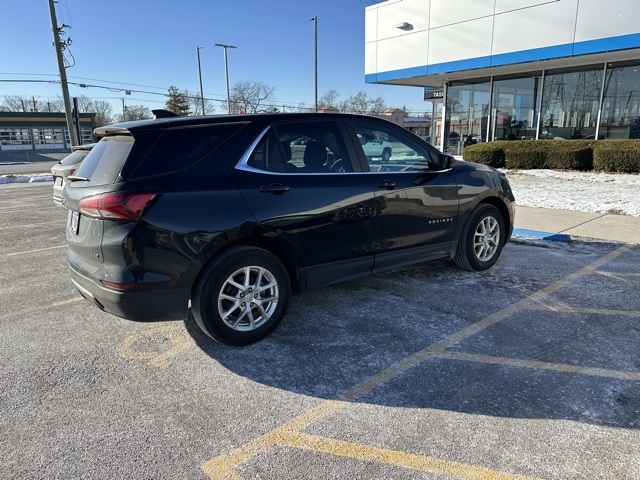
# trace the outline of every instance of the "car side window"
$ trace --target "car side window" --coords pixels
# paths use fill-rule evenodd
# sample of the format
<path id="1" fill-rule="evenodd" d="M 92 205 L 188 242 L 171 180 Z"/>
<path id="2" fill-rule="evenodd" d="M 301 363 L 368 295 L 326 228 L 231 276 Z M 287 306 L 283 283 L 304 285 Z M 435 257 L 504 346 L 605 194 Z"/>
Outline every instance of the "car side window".
<path id="1" fill-rule="evenodd" d="M 254 168 L 271 172 L 278 172 L 283 173 L 287 171 L 284 158 L 284 154 L 272 128 L 263 138 L 261 142 L 256 147 L 251 154 L 247 162 L 247 165 Z"/>
<path id="2" fill-rule="evenodd" d="M 356 122 L 353 126 L 362 152 L 372 172 L 381 171 L 418 172 L 437 168 L 437 158 L 435 154 L 409 137 L 387 127 L 372 123 Z"/>
<path id="3" fill-rule="evenodd" d="M 314 121 L 316 122 L 301 122 L 280 124 L 276 126 L 277 138 L 280 148 L 283 153 L 286 171 L 290 173 L 340 173 L 352 171 L 352 167 L 341 135 L 336 123 L 332 122 Z"/>

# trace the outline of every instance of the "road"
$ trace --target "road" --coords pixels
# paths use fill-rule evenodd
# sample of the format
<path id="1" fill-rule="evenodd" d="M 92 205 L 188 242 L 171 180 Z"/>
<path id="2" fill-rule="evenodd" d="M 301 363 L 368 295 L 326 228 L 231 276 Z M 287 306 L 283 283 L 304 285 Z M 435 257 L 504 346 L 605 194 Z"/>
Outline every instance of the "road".
<path id="1" fill-rule="evenodd" d="M 78 295 L 67 275 L 65 238 L 66 212 L 51 203 L 51 184 L 13 184 L 0 186 L 0 365 L 0 478 L 120 479 L 231 478 L 516 479 L 640 479 L 640 305 L 640 246 L 628 244 L 586 243 L 536 245 L 508 244 L 495 268 L 481 274 L 461 271 L 447 262 L 427 263 L 321 289 L 294 299 L 282 324 L 270 337 L 252 346 L 236 348 L 216 344 L 200 333 L 191 317 L 175 322 L 136 323 L 105 314 Z"/>

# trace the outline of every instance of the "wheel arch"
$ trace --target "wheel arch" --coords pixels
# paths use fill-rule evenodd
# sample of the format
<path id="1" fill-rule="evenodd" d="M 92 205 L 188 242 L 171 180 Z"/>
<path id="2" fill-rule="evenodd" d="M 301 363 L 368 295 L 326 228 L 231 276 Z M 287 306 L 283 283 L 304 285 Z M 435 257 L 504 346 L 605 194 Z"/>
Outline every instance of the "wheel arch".
<path id="1" fill-rule="evenodd" d="M 279 239 L 262 236 L 253 236 L 251 237 L 244 237 L 228 243 L 210 256 L 202 265 L 191 287 L 191 293 L 193 294 L 207 266 L 216 260 L 220 255 L 229 250 L 236 247 L 246 246 L 259 248 L 268 252 L 275 256 L 281 261 L 288 273 L 292 292 L 297 293 L 303 290 L 304 280 L 301 276 L 301 270 L 298 260 L 290 253 L 294 250 L 285 242 Z"/>
<path id="2" fill-rule="evenodd" d="M 503 239 L 503 246 L 506 244 L 510 237 L 511 227 L 511 221 L 508 209 L 504 201 L 500 198 L 496 196 L 492 196 L 484 198 L 477 204 L 488 204 L 496 207 L 501 214 L 506 231 L 506 234 Z"/>

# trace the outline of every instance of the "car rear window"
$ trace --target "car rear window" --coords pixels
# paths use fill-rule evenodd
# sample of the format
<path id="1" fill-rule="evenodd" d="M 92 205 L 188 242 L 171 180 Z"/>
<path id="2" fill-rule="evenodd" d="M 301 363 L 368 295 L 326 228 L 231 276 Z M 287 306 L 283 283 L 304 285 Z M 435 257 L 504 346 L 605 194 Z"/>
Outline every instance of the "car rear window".
<path id="1" fill-rule="evenodd" d="M 103 138 L 89 153 L 85 158 L 75 175 L 89 179 L 91 184 L 98 185 L 115 182 L 134 144 L 134 139 L 128 135 L 117 135 Z"/>
<path id="2" fill-rule="evenodd" d="M 64 166 L 68 166 L 77 164 L 81 162 L 88 153 L 88 150 L 77 150 L 67 156 L 59 162 L 59 165 Z"/>
<path id="3" fill-rule="evenodd" d="M 139 178 L 167 174 L 187 169 L 210 155 L 221 145 L 242 127 L 245 123 L 203 125 L 171 128 L 167 129 L 138 165 L 132 170 L 129 178 Z"/>

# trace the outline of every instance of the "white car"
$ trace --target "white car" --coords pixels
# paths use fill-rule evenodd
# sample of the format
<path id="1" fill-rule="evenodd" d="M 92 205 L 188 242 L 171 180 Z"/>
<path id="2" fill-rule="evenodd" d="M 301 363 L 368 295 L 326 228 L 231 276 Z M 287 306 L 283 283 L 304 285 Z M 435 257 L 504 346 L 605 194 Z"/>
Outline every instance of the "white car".
<path id="1" fill-rule="evenodd" d="M 388 162 L 393 154 L 393 144 L 387 141 L 373 135 L 358 133 L 357 135 L 365 155 L 369 159 L 379 158 L 384 162 Z"/>

